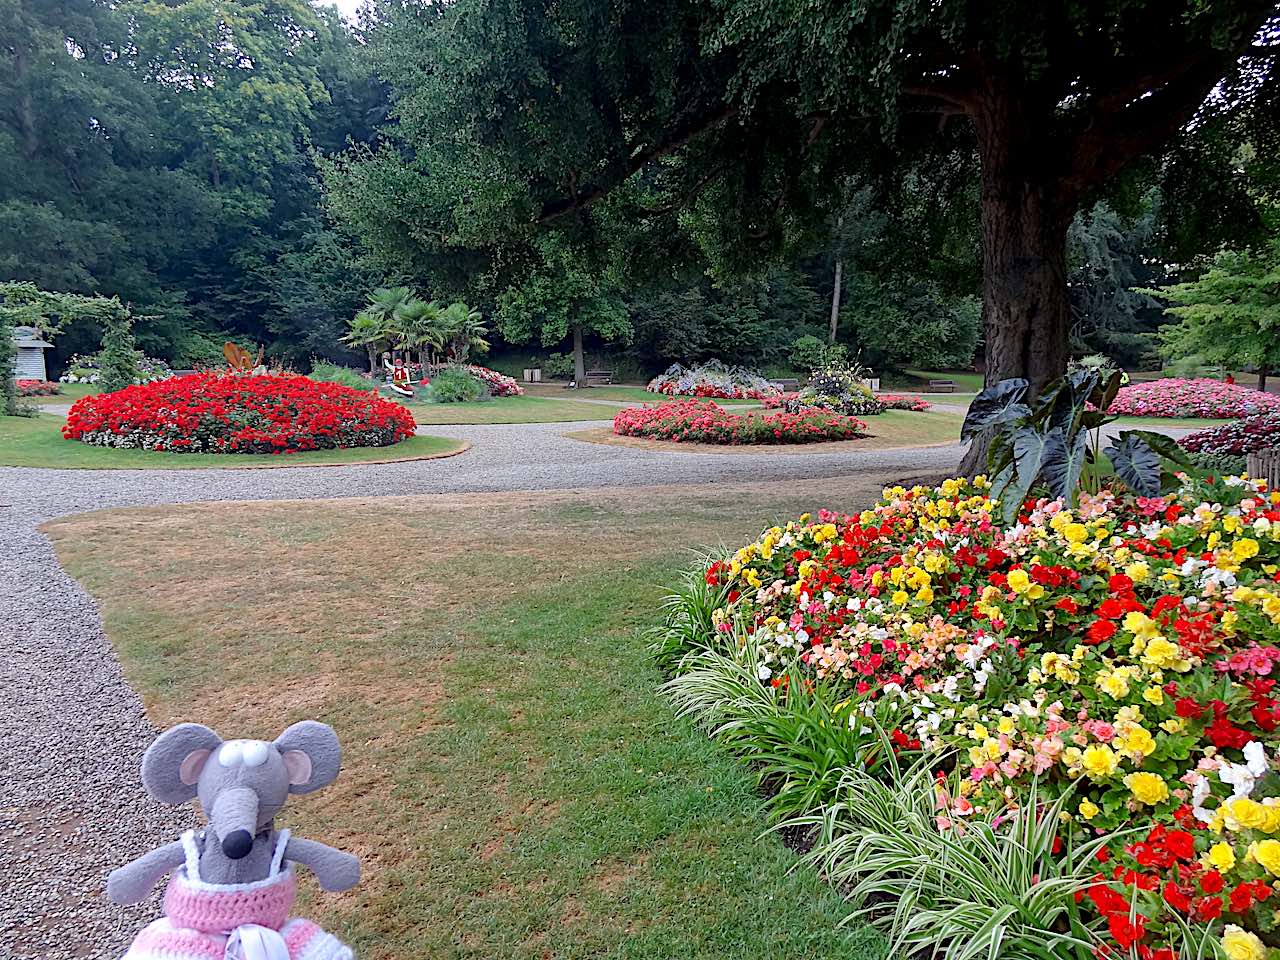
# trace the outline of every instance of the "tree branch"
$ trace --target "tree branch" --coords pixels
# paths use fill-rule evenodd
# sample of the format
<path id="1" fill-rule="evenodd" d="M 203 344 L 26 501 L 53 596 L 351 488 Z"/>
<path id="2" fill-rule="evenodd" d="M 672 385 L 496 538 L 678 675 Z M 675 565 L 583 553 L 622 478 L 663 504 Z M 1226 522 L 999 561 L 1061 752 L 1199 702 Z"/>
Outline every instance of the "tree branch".
<path id="1" fill-rule="evenodd" d="M 653 161 L 673 152 L 704 133 L 721 125 L 739 112 L 736 106 L 724 105 L 714 113 L 697 119 L 674 131 L 663 139 L 649 146 L 634 145 L 627 149 L 628 161 L 603 181 L 580 190 L 575 189 L 570 197 L 561 198 L 545 203 L 535 219 L 536 223 L 545 223 L 594 204 L 627 179 Z"/>
<path id="2" fill-rule="evenodd" d="M 1097 109 L 1090 124 L 1074 138 L 1070 146 L 1070 174 L 1063 182 L 1063 189 L 1078 198 L 1093 187 L 1111 178 L 1134 160 L 1161 147 L 1190 121 L 1216 85 L 1226 75 L 1235 55 L 1216 53 L 1193 58 L 1169 72 L 1177 74 L 1146 96 L 1134 94 L 1123 109 L 1105 111 Z M 1118 94 L 1099 101 L 1117 103 Z"/>

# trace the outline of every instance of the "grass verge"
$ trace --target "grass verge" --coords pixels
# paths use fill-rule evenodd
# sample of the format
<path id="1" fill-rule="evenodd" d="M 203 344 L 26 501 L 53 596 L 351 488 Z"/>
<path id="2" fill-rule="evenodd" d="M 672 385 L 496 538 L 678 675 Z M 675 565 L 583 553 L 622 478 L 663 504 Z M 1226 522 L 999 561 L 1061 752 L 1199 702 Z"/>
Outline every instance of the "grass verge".
<path id="1" fill-rule="evenodd" d="M 568 399 L 553 399 L 526 395 L 513 397 L 496 397 L 483 402 L 437 404 L 421 402 L 406 403 L 419 425 L 540 423 L 610 419 L 616 409 L 599 404 L 585 403 Z"/>
<path id="2" fill-rule="evenodd" d="M 100 447 L 64 438 L 60 432 L 65 419 L 56 415 L 43 414 L 34 418 L 0 417 L 0 466 L 33 467 L 64 469 L 174 469 L 320 466 L 427 458 L 452 455 L 467 448 L 464 441 L 441 437 L 415 436 L 389 447 L 364 447 L 273 455 L 176 453 Z"/>
<path id="3" fill-rule="evenodd" d="M 671 577 L 690 560 L 688 544 L 747 538 L 772 519 L 825 505 L 851 509 L 877 496 L 882 479 L 862 476 L 773 485 L 442 496 L 356 501 L 191 506 L 99 513 L 52 522 L 45 527 L 67 568 L 98 598 L 128 676 L 158 724 L 198 718 L 233 736 L 271 736 L 296 718 L 315 717 L 334 724 L 345 742 L 344 774 L 333 788 L 291 802 L 284 819 L 301 834 L 354 850 L 365 860 L 365 879 L 356 891 L 339 897 L 318 896 L 309 880 L 304 911 L 344 935 L 364 960 L 436 958 L 715 958 L 719 960 L 879 958 L 883 945 L 864 931 L 837 928 L 847 905 L 772 834 L 763 836 L 753 774 L 689 724 L 674 720 L 641 638 Z M 387 557 L 388 541 L 427 545 Z"/>

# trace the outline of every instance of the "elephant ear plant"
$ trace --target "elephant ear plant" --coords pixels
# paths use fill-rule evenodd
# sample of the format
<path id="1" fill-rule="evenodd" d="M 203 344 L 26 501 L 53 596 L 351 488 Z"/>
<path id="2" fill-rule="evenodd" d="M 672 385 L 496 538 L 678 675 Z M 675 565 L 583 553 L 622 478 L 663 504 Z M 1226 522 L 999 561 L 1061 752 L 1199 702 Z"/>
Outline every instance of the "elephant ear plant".
<path id="1" fill-rule="evenodd" d="M 1075 507 L 1081 491 L 1097 492 L 1105 485 L 1118 480 L 1138 495 L 1154 496 L 1176 484 L 1174 468 L 1193 470 L 1191 462 L 1171 438 L 1150 431 L 1130 430 L 1120 432 L 1117 439 L 1103 448 L 1102 428 L 1116 418 L 1105 413 L 1120 388 L 1122 374 L 1086 368 L 1073 371 L 1048 385 L 1034 401 L 1028 402 L 1028 381 L 1018 378 L 1003 380 L 980 392 L 969 407 L 961 432 L 963 442 L 989 434 L 988 465 L 992 481 L 992 496 L 1001 500 L 1005 522 L 1013 521 L 1030 491 L 1039 484 L 1047 487 L 1050 494 Z"/>

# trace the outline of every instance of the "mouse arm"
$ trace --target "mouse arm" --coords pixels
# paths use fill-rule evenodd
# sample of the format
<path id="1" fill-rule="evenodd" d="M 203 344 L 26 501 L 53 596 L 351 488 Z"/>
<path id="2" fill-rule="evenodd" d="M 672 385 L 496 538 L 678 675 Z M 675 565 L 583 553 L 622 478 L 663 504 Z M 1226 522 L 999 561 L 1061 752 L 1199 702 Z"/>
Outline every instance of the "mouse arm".
<path id="1" fill-rule="evenodd" d="M 144 900 L 158 880 L 167 875 L 184 862 L 185 854 L 181 841 L 176 841 L 150 851 L 131 862 L 112 871 L 108 878 L 107 889 L 108 896 L 113 902 L 123 905 L 134 904 Z"/>
<path id="2" fill-rule="evenodd" d="M 360 878 L 359 859 L 352 855 L 315 841 L 290 837 L 284 855 L 285 859 L 308 867 L 316 876 L 322 888 L 330 892 L 342 892 L 350 889 L 358 883 Z"/>

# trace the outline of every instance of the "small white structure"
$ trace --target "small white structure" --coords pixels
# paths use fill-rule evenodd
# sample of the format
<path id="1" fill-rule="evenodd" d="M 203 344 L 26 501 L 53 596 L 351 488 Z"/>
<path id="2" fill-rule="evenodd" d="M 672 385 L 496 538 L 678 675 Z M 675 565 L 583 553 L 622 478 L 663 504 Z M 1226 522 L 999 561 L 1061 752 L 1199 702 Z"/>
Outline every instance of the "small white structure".
<path id="1" fill-rule="evenodd" d="M 48 380 L 44 351 L 54 346 L 40 339 L 39 332 L 32 326 L 18 326 L 13 329 L 13 340 L 16 351 L 15 380 Z"/>

